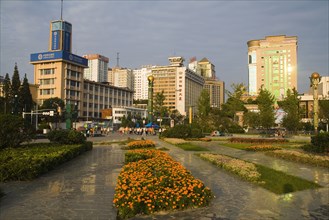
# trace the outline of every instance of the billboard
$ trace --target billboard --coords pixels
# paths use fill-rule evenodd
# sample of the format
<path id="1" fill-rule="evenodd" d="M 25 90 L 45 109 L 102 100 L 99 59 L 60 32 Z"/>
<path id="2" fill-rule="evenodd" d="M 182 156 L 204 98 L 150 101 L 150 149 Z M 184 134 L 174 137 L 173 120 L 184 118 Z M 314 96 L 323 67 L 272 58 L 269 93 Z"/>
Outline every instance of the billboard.
<path id="1" fill-rule="evenodd" d="M 36 62 L 51 60 L 62 60 L 70 62 L 75 64 L 80 65 L 87 67 L 88 67 L 88 60 L 84 58 L 70 53 L 66 51 L 52 51 L 54 52 L 49 52 L 35 53 L 30 55 L 30 61 L 31 63 Z"/>
<path id="2" fill-rule="evenodd" d="M 60 31 L 56 30 L 58 31 L 52 31 L 52 45 L 51 49 L 54 50 L 59 50 L 60 48 Z"/>
<path id="3" fill-rule="evenodd" d="M 71 52 L 71 34 L 68 32 L 62 32 L 64 33 L 63 40 L 64 44 L 63 45 L 64 48 L 62 49 L 69 52 Z"/>

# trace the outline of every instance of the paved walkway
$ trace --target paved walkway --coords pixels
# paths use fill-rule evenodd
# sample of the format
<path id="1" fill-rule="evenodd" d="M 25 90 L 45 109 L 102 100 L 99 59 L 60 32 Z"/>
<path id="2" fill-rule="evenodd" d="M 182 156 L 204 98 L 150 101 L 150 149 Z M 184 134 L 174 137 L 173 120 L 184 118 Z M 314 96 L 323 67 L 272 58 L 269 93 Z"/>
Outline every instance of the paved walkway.
<path id="1" fill-rule="evenodd" d="M 289 220 L 298 219 L 329 219 L 329 175 L 328 170 L 311 166 L 307 166 L 267 157 L 260 153 L 252 153 L 219 146 L 215 143 L 205 143 L 206 147 L 216 152 L 230 155 L 266 165 L 273 168 L 297 175 L 317 182 L 325 187 L 314 190 L 308 190 L 282 195 L 277 195 L 250 183 L 243 181 L 236 177 L 195 156 L 193 152 L 184 151 L 170 144 L 160 141 L 154 136 L 146 137 L 155 140 L 158 146 L 169 148 L 168 153 L 175 159 L 183 164 L 197 178 L 201 179 L 214 193 L 216 197 L 209 207 L 181 212 L 163 213 L 152 216 L 138 216 L 133 219 L 205 219 L 285 219 Z M 35 220 L 50 219 L 116 219 L 116 211 L 112 205 L 113 196 L 117 177 L 123 164 L 124 152 L 116 144 L 109 146 L 94 146 L 93 150 L 82 155 L 41 177 L 29 182 L 20 182 L 0 183 L 0 187 L 5 191 L 6 196 L 1 199 L 0 206 L 0 219 L 4 220 L 21 219 L 31 219 Z M 129 136 L 120 136 L 114 133 L 107 137 L 89 139 L 93 141 L 112 141 L 116 139 L 125 139 Z M 130 136 L 134 138 L 141 138 L 136 136 Z"/>

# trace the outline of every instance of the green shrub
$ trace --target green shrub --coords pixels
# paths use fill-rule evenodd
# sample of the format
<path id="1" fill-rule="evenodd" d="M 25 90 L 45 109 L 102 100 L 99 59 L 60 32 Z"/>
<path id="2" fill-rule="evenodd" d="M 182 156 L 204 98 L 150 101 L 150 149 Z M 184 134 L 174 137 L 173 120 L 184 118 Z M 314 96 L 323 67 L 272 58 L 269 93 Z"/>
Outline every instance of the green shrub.
<path id="1" fill-rule="evenodd" d="M 311 142 L 313 146 L 311 147 L 304 147 L 305 150 L 307 150 L 320 153 L 327 152 L 329 152 L 329 132 L 322 132 L 324 133 L 319 133 L 316 135 L 311 137 Z"/>
<path id="2" fill-rule="evenodd" d="M 19 147 L 21 143 L 26 141 L 30 141 L 33 136 L 33 130 L 29 124 L 25 122 L 23 118 L 17 116 L 11 115 L 0 115 L 0 149 L 8 148 Z"/>
<path id="3" fill-rule="evenodd" d="M 45 143 L 33 145 L 31 143 L 30 145 L 18 148 L 10 148 L 0 151 L 0 182 L 8 181 L 25 180 L 30 180 L 35 178 L 42 174 L 47 172 L 53 169 L 64 162 L 68 161 L 84 152 L 92 149 L 92 142 L 85 142 L 84 144 L 76 145 L 60 145 L 49 143 Z"/>
<path id="4" fill-rule="evenodd" d="M 196 127 L 192 127 L 192 129 L 190 125 L 176 125 L 175 127 L 168 129 L 163 132 L 161 136 L 163 137 L 170 138 L 180 138 L 184 139 L 189 138 L 201 138 L 205 136 L 202 133 L 201 129 L 200 129 Z"/>
<path id="5" fill-rule="evenodd" d="M 67 144 L 81 144 L 85 142 L 86 141 L 86 137 L 80 132 L 73 130 L 55 130 L 53 131 L 52 131 L 47 134 L 47 138 L 52 142 L 54 143 Z"/>

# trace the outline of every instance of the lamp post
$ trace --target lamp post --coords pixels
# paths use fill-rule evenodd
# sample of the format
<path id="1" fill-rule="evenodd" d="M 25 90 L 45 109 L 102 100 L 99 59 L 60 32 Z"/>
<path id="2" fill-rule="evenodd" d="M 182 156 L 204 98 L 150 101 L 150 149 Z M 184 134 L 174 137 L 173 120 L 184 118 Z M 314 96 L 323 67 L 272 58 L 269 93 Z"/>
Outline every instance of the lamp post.
<path id="1" fill-rule="evenodd" d="M 321 77 L 319 73 L 316 72 L 312 73 L 311 77 L 310 78 L 311 86 L 313 90 L 313 96 L 314 102 L 313 107 L 314 105 L 313 112 L 313 121 L 315 134 L 318 134 L 318 99 L 318 85 L 321 80 Z"/>
<path id="2" fill-rule="evenodd" d="M 148 75 L 148 122 L 153 122 L 153 86 L 154 78 L 151 74 L 149 77 Z"/>

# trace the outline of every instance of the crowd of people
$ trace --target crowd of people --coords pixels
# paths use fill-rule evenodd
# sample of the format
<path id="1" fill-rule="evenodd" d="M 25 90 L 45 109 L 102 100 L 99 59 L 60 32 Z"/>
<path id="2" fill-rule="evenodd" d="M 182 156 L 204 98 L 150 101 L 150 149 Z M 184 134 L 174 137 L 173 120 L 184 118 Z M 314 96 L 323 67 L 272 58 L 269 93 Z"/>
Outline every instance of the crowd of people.
<path id="1" fill-rule="evenodd" d="M 160 128 L 158 130 L 152 127 L 148 128 L 144 127 L 142 128 L 140 127 L 136 128 L 126 127 L 122 127 L 118 130 L 122 135 L 127 134 L 144 135 L 157 135 L 159 133 L 161 136 L 161 133 L 166 129 Z"/>

